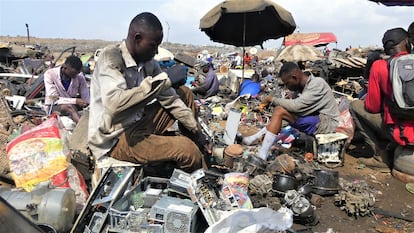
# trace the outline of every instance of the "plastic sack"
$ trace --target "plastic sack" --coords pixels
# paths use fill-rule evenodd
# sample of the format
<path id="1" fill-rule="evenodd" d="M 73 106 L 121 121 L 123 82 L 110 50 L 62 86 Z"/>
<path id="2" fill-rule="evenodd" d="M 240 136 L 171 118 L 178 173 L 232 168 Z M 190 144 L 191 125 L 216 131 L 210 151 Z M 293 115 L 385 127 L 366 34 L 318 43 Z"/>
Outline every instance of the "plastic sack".
<path id="1" fill-rule="evenodd" d="M 65 188 L 70 188 L 75 191 L 76 203 L 77 209 L 77 213 L 80 213 L 84 206 L 89 196 L 86 184 L 84 179 L 80 172 L 77 170 L 75 166 L 70 163 L 68 163 L 67 169 L 59 173 L 51 178 L 51 183 L 54 187 Z"/>
<path id="2" fill-rule="evenodd" d="M 269 208 L 265 207 L 264 208 L 250 209 L 240 209 L 233 211 L 229 211 L 229 215 L 222 217 L 219 221 L 208 227 L 205 233 L 242 233 L 271 232 L 284 231 L 290 228 L 293 224 L 293 214 L 291 210 L 285 207 L 280 208 L 277 212 Z"/>
<path id="3" fill-rule="evenodd" d="M 17 188 L 23 188 L 29 192 L 40 182 L 49 180 L 50 178 L 66 169 L 67 165 L 66 157 L 63 151 L 63 145 L 59 128 L 57 116 L 53 116 L 41 124 L 18 136 L 9 142 L 6 147 L 6 150 L 10 166 L 11 174 Z"/>
<path id="4" fill-rule="evenodd" d="M 343 97 L 340 99 L 339 106 L 338 104 L 340 114 L 339 117 L 339 123 L 338 127 L 336 131 L 344 134 L 348 136 L 347 143 L 349 143 L 352 139 L 354 135 L 355 127 L 355 125 L 352 116 L 349 110 L 349 108 L 351 100 L 350 101 L 347 97 Z"/>

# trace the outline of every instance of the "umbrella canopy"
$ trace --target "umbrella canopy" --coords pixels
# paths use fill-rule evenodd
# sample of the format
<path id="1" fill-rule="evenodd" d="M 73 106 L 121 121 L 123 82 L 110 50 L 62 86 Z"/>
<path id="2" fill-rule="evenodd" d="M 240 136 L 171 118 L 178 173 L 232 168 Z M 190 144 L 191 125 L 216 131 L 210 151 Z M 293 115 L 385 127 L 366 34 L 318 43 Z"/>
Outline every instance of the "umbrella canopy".
<path id="1" fill-rule="evenodd" d="M 322 52 L 312 46 L 297 44 L 298 45 L 293 45 L 285 47 L 276 58 L 276 61 L 282 61 L 282 60 L 295 62 L 302 61 L 315 61 L 321 59 L 323 56 Z"/>
<path id="2" fill-rule="evenodd" d="M 414 1 L 412 0 L 399 0 L 401 1 L 393 0 L 368 0 L 370 1 L 383 4 L 383 5 L 388 6 L 414 6 Z"/>
<path id="3" fill-rule="evenodd" d="M 270 0 L 227 0 L 217 5 L 204 15 L 200 20 L 200 30 L 205 32 L 213 41 L 236 46 L 247 46 L 262 45 L 265 40 L 272 39 L 276 39 L 290 34 L 294 32 L 296 25 L 291 13 L 274 2 Z"/>
<path id="4" fill-rule="evenodd" d="M 287 36 L 284 39 L 283 45 L 287 46 L 291 45 L 300 44 L 315 46 L 323 46 L 333 42 L 337 43 L 337 39 L 336 37 L 333 33 L 329 32 L 325 32 L 321 33 L 294 33 Z"/>

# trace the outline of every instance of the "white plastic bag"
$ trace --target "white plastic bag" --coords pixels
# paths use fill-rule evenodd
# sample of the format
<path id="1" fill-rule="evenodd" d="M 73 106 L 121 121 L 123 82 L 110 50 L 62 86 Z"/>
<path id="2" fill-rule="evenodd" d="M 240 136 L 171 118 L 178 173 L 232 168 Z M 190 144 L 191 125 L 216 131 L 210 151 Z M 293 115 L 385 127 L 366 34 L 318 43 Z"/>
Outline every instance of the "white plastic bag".
<path id="1" fill-rule="evenodd" d="M 280 208 L 277 212 L 269 208 L 265 207 L 264 208 L 248 209 L 240 209 L 233 211 L 229 212 L 229 215 L 228 215 L 208 228 L 204 233 L 247 233 L 268 232 L 283 231 L 289 229 L 293 224 L 293 214 L 291 210 L 285 207 Z"/>

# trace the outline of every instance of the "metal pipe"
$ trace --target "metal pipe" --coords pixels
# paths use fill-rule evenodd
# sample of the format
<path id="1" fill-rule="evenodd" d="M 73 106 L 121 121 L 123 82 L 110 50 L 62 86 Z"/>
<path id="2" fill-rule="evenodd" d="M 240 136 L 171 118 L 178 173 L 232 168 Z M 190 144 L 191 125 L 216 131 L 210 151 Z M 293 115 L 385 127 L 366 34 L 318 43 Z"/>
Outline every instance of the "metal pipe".
<path id="1" fill-rule="evenodd" d="M 30 39 L 29 30 L 29 26 L 26 22 L 25 26 L 26 24 L 27 32 L 27 37 L 28 43 L 30 43 Z"/>

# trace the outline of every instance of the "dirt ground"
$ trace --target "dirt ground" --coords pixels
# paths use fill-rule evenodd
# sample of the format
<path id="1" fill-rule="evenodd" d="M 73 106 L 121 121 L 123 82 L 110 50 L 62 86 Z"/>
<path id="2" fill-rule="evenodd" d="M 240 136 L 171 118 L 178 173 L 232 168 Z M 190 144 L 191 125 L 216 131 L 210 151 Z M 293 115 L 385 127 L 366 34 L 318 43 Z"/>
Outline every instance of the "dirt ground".
<path id="1" fill-rule="evenodd" d="M 414 194 L 412 194 L 405 189 L 405 184 L 395 178 L 388 172 L 378 171 L 362 166 L 357 160 L 357 158 L 345 152 L 345 165 L 334 169 L 339 171 L 339 177 L 349 182 L 365 180 L 375 195 L 375 203 L 374 207 L 397 214 L 401 214 L 403 216 L 414 220 Z M 394 217 L 384 216 L 378 214 L 374 214 L 370 216 L 350 216 L 344 211 L 334 204 L 334 196 L 323 197 L 321 206 L 316 208 L 316 214 L 319 221 L 317 225 L 312 227 L 310 232 L 381 232 L 385 233 L 394 232 L 414 232 L 414 222 L 399 219 Z M 293 228 L 298 231 L 308 229 L 310 229 L 302 225 L 295 224 Z"/>
<path id="2" fill-rule="evenodd" d="M 339 177 L 348 181 L 359 180 L 363 180 L 367 181 L 372 190 L 375 190 L 376 202 L 374 207 L 378 207 L 384 210 L 403 215 L 414 220 L 414 195 L 405 190 L 405 184 L 395 178 L 389 173 L 385 173 L 365 167 L 361 168 L 356 158 L 348 154 L 345 154 L 345 166 L 336 169 L 339 171 Z M 311 229 L 315 232 L 327 232 L 330 227 L 335 232 L 414 232 L 414 223 L 395 218 L 378 215 L 359 217 L 348 216 L 346 212 L 335 206 L 333 197 L 324 197 L 321 207 L 316 210 L 320 223 Z M 300 226 L 295 226 L 295 228 L 300 229 Z"/>

